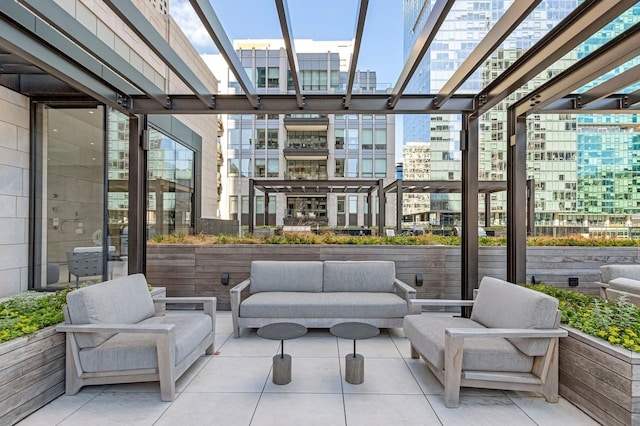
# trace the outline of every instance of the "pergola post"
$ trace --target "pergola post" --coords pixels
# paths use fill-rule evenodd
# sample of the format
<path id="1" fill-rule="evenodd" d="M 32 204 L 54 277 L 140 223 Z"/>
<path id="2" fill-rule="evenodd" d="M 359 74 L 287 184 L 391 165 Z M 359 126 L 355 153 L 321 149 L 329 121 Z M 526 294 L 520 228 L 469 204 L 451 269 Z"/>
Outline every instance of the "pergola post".
<path id="1" fill-rule="evenodd" d="M 365 216 L 365 227 L 372 227 L 373 223 L 373 199 L 372 190 L 369 190 L 366 197 L 367 209 L 367 213 Z"/>
<path id="2" fill-rule="evenodd" d="M 264 196 L 264 222 L 263 222 L 265 226 L 269 226 L 269 193 L 265 191 Z"/>
<path id="3" fill-rule="evenodd" d="M 384 233 L 385 217 L 385 212 L 386 196 L 384 190 L 384 183 L 383 179 L 379 179 L 377 187 L 378 193 L 378 212 L 377 219 L 378 235 L 382 235 Z"/>
<path id="4" fill-rule="evenodd" d="M 478 117 L 467 114 L 462 114 L 462 127 L 460 145 L 462 152 L 462 234 L 461 251 L 462 263 L 461 298 L 465 300 L 473 300 L 473 291 L 478 285 L 478 162 L 479 122 Z M 466 309 L 463 313 L 467 316 L 470 310 Z"/>
<path id="5" fill-rule="evenodd" d="M 487 192 L 485 192 L 484 197 L 484 213 L 485 217 L 484 224 L 485 227 L 491 226 L 491 222 L 490 218 L 491 214 L 491 193 Z"/>
<path id="6" fill-rule="evenodd" d="M 401 178 L 396 181 L 397 196 L 396 205 L 396 234 L 400 234 L 402 231 L 403 206 L 403 182 Z"/>
<path id="7" fill-rule="evenodd" d="M 249 196 L 248 225 L 248 233 L 253 235 L 254 231 L 254 226 L 255 196 L 255 192 L 254 179 L 249 179 L 249 191 L 248 198 Z"/>
<path id="8" fill-rule="evenodd" d="M 128 216 L 128 226 L 129 230 L 128 237 L 128 274 L 145 273 L 146 247 L 146 182 L 146 160 L 147 134 L 146 130 L 147 124 L 147 115 L 130 117 L 129 122 L 129 172 L 128 191 L 129 195 Z"/>
<path id="9" fill-rule="evenodd" d="M 509 108 L 507 120 L 507 133 L 509 138 L 507 148 L 507 280 L 514 283 L 526 283 L 526 259 L 527 211 L 522 207 L 527 205 L 526 160 L 526 115 L 517 116 L 515 108 Z"/>
<path id="10" fill-rule="evenodd" d="M 531 178 L 526 181 L 527 185 L 527 236 L 535 236 L 535 179 Z"/>

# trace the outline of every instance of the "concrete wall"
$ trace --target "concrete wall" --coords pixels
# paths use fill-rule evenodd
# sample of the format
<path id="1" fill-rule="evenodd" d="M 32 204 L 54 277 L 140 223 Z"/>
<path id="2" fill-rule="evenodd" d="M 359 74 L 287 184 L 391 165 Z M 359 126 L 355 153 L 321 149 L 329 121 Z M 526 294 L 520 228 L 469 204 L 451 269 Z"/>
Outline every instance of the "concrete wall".
<path id="1" fill-rule="evenodd" d="M 16 294 L 27 289 L 28 275 L 28 239 L 29 193 L 29 99 L 4 87 L 0 86 L 0 297 Z"/>

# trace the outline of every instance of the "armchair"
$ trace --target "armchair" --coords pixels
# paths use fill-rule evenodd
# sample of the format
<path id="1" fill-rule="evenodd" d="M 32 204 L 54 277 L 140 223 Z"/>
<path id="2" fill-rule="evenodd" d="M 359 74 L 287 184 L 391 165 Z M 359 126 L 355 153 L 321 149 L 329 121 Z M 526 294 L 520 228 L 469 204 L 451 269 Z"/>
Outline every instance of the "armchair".
<path id="1" fill-rule="evenodd" d="M 467 387 L 535 391 L 542 393 L 548 402 L 558 402 L 558 338 L 567 336 L 566 330 L 558 329 L 561 313 L 557 310 L 558 302 L 555 298 L 495 278 L 485 277 L 481 282 L 475 301 L 429 300 L 411 300 L 416 306 L 473 306 L 471 318 L 465 318 L 449 315 L 425 313 L 405 316 L 404 332 L 411 344 L 411 358 L 423 358 L 430 369 L 444 386 L 446 407 L 455 407 L 459 405 L 460 386 Z"/>

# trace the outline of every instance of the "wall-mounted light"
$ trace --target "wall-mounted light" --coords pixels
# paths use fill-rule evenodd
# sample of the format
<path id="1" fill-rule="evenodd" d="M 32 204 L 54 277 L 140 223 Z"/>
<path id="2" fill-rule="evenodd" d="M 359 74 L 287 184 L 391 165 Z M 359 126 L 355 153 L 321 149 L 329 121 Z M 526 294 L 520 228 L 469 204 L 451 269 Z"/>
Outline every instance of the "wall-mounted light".
<path id="1" fill-rule="evenodd" d="M 422 286 L 423 284 L 423 274 L 419 273 L 415 275 L 415 285 L 418 286 Z"/>
<path id="2" fill-rule="evenodd" d="M 230 281 L 230 276 L 228 272 L 223 272 L 221 275 L 221 281 L 222 285 L 228 285 Z"/>

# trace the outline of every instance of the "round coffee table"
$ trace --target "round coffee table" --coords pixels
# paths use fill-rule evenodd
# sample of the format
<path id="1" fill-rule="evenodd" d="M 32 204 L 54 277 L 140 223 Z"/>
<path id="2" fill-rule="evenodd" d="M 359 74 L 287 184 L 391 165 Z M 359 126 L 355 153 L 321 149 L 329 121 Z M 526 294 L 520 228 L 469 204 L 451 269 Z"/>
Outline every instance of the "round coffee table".
<path id="1" fill-rule="evenodd" d="M 290 383 L 291 379 L 291 356 L 284 353 L 284 340 L 294 339 L 303 336 L 307 333 L 307 328 L 297 323 L 291 323 L 284 322 L 269 324 L 259 328 L 257 333 L 260 337 L 271 340 L 281 340 L 281 354 L 273 356 L 273 383 L 279 385 L 284 385 Z"/>
<path id="2" fill-rule="evenodd" d="M 355 384 L 361 384 L 364 380 L 364 356 L 356 353 L 356 340 L 372 338 L 379 334 L 379 329 L 373 325 L 357 322 L 347 322 L 332 326 L 329 331 L 338 338 L 353 339 L 354 348 L 353 353 L 345 356 L 345 379 L 348 383 Z"/>

